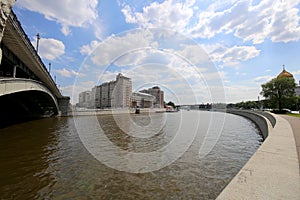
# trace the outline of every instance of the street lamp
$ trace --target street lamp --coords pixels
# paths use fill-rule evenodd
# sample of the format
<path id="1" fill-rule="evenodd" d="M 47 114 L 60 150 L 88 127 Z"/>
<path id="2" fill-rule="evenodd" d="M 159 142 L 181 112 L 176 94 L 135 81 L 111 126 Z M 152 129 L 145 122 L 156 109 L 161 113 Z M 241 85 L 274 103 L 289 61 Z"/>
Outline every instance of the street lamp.
<path id="1" fill-rule="evenodd" d="M 40 38 L 40 34 L 38 32 L 36 36 L 37 36 L 36 52 L 38 53 L 39 43 Z"/>
<path id="2" fill-rule="evenodd" d="M 50 75 L 51 67 L 51 62 L 49 62 L 49 71 L 48 69 L 49 73 Z"/>

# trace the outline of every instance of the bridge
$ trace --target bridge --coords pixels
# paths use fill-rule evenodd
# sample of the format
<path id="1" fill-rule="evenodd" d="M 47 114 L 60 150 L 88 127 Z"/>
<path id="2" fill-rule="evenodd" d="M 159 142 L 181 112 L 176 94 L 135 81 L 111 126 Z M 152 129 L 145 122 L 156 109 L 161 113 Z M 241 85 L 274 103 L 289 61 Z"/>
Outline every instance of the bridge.
<path id="1" fill-rule="evenodd" d="M 0 83 L 0 103 L 1 107 L 0 118 L 0 127 L 21 121 L 45 117 L 56 116 L 56 115 L 63 116 L 67 115 L 70 98 L 62 95 L 55 82 L 34 48 L 16 16 L 11 10 L 11 5 L 8 3 L 1 7 L 1 11 L 5 14 L 1 16 L 1 21 L 7 22 L 1 24 L 0 31 L 2 30 L 1 46 Z"/>

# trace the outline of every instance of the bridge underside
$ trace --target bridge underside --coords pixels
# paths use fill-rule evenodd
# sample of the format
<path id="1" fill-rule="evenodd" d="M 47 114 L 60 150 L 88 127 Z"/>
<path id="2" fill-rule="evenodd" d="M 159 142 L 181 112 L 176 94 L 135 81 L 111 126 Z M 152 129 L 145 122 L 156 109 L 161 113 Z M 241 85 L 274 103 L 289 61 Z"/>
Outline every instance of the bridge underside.
<path id="1" fill-rule="evenodd" d="M 14 124 L 31 120 L 46 117 L 57 115 L 57 108 L 53 100 L 48 94 L 41 91 L 23 91 L 19 92 L 0 96 L 0 105 L 1 109 L 0 116 L 0 128 L 2 128 Z"/>

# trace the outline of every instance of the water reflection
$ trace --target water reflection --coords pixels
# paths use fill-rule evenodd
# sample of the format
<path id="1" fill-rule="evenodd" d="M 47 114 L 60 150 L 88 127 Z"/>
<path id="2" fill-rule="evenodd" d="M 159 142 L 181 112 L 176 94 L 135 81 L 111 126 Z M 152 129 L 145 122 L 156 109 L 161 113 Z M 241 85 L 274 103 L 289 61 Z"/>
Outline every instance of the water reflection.
<path id="1" fill-rule="evenodd" d="M 102 164 L 88 153 L 82 144 L 77 134 L 73 118 L 44 119 L 14 126 L 0 130 L 0 194 L 3 199 L 135 199 L 214 199 L 245 163 L 261 143 L 254 124 L 243 118 L 232 115 L 227 115 L 222 134 L 217 144 L 205 158 L 199 159 L 199 147 L 198 142 L 203 140 L 203 137 L 197 137 L 187 152 L 171 165 L 157 171 L 147 173 L 135 174 L 115 170 Z M 176 129 L 177 125 L 166 125 L 160 128 L 160 133 L 146 139 L 127 135 L 120 129 L 116 127 L 116 119 L 108 115 L 97 118 L 109 139 L 124 150 L 139 152 L 145 152 L 160 148 L 170 141 L 174 136 L 167 131 L 172 127 Z M 91 121 L 91 117 L 86 116 L 76 118 L 83 123 Z M 145 121 L 138 125 L 151 123 L 149 116 L 145 116 Z M 176 115 L 169 115 L 166 120 L 170 120 Z M 208 122 L 204 114 L 201 121 Z M 93 127 L 85 126 L 86 130 L 95 128 Z M 134 116 L 130 116 L 132 120 L 136 120 Z M 144 116 L 139 116 L 140 121 Z M 213 130 L 213 125 L 208 129 Z"/>
<path id="2" fill-rule="evenodd" d="M 1 165 L 0 172 L 0 177 L 1 197 L 5 199 L 7 198 L 20 199 L 25 198 L 32 199 L 40 197 L 39 191 L 46 187 L 51 187 L 55 182 L 56 177 L 53 175 L 53 171 L 49 170 L 49 166 L 55 163 L 56 157 L 51 156 L 57 151 L 58 151 L 59 135 L 57 134 L 65 122 L 53 118 L 48 120 L 40 120 L 18 125 L 3 129 L 1 129 L 0 142 L 0 161 Z"/>

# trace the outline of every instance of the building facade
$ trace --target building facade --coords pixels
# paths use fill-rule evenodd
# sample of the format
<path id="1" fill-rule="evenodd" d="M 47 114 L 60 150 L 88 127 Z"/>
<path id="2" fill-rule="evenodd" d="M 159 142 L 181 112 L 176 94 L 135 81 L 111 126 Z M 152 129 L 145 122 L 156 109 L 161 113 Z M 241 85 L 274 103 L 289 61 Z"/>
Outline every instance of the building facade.
<path id="1" fill-rule="evenodd" d="M 79 106 L 84 107 L 83 105 L 89 105 L 89 108 L 124 108 L 131 107 L 132 97 L 132 83 L 130 78 L 126 77 L 121 74 L 118 74 L 115 81 L 106 82 L 100 85 L 93 87 L 91 92 L 89 91 L 91 94 L 91 99 L 92 97 L 91 103 L 87 104 L 82 102 L 86 100 L 86 97 L 83 95 L 87 93 L 81 94 L 80 92 L 79 99 Z"/>
<path id="2" fill-rule="evenodd" d="M 296 87 L 295 90 L 296 96 L 300 96 L 300 80 L 299 83 Z"/>
<path id="3" fill-rule="evenodd" d="M 114 88 L 112 92 L 112 100 L 111 98 L 112 107 L 117 108 L 122 108 L 131 107 L 132 97 L 132 83 L 130 78 L 126 77 L 119 73 L 116 78 L 115 84 Z"/>
<path id="4" fill-rule="evenodd" d="M 103 83 L 103 84 L 99 86 L 100 90 L 101 91 L 97 94 L 100 96 L 96 96 L 95 94 L 95 99 L 99 99 L 99 103 L 98 103 L 100 106 L 96 108 L 109 108 L 113 107 L 112 104 L 113 99 L 114 99 L 113 95 L 113 91 L 115 87 L 115 81 L 111 81 L 109 82 Z"/>
<path id="5" fill-rule="evenodd" d="M 289 72 L 285 70 L 285 67 L 283 67 L 283 69 L 281 73 L 276 77 L 279 78 L 283 77 L 288 78 L 295 78 L 292 76 L 294 75 Z M 296 96 L 300 96 L 300 80 L 298 86 L 297 84 L 295 90 L 295 94 Z"/>
<path id="6" fill-rule="evenodd" d="M 154 86 L 154 87 L 142 90 L 139 92 L 149 94 L 155 97 L 155 100 L 153 104 L 153 107 L 158 108 L 163 108 L 164 106 L 164 91 L 161 90 L 158 86 Z"/>
<path id="7" fill-rule="evenodd" d="M 81 92 L 79 95 L 79 101 L 78 106 L 80 107 L 84 107 L 88 108 L 92 106 L 93 100 L 93 96 L 91 91 L 83 91 L 85 92 Z"/>
<path id="8" fill-rule="evenodd" d="M 149 94 L 145 93 L 137 92 L 133 92 L 132 95 L 132 107 L 136 107 L 139 106 L 141 108 L 152 108 L 156 98 L 153 96 Z"/>

